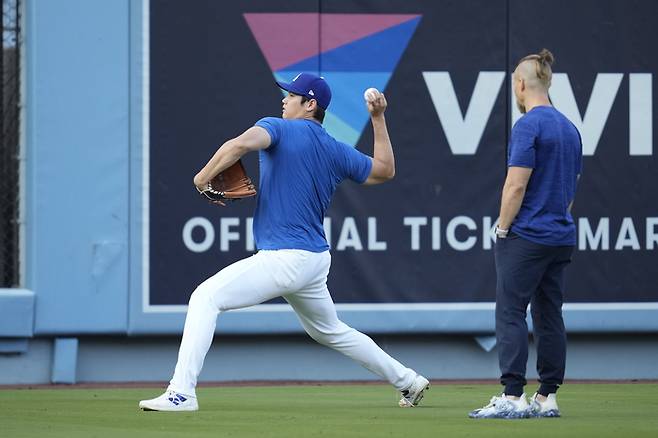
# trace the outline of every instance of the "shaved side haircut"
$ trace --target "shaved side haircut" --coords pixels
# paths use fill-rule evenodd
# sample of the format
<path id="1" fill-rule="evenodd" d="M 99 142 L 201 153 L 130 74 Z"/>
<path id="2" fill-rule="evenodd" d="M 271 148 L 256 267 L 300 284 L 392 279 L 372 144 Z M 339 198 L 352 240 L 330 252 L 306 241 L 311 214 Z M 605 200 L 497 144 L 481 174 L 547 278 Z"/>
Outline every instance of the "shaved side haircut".
<path id="1" fill-rule="evenodd" d="M 551 86 L 552 74 L 552 70 L 551 66 L 554 61 L 554 56 L 548 49 L 542 49 L 539 54 L 533 54 L 526 56 L 519 61 L 517 65 L 518 71 L 525 82 L 527 87 L 531 88 L 547 90 Z"/>

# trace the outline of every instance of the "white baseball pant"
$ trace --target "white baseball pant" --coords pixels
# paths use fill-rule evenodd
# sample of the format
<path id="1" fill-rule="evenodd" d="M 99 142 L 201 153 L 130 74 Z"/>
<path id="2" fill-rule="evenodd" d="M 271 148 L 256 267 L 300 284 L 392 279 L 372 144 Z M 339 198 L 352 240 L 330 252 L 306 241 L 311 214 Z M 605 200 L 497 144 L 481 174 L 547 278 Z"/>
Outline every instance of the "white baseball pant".
<path id="1" fill-rule="evenodd" d="M 194 396 L 197 379 L 214 335 L 218 314 L 225 311 L 252 306 L 282 295 L 293 308 L 306 332 L 316 341 L 334 349 L 353 359 L 369 370 L 388 381 L 400 391 L 411 386 L 417 374 L 412 370 L 405 367 L 386 353 L 370 338 L 339 320 L 326 283 L 331 261 L 330 251 L 318 253 L 301 250 L 261 250 L 256 254 L 226 267 L 197 287 L 190 299 L 175 371 L 168 388 L 184 395 Z"/>

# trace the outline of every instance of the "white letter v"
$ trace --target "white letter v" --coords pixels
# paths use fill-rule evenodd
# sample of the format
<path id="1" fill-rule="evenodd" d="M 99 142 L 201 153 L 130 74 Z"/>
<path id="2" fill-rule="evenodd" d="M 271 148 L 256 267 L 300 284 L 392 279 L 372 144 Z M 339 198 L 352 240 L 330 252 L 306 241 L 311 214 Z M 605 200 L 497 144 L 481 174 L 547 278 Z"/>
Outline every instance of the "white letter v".
<path id="1" fill-rule="evenodd" d="M 444 130 L 449 146 L 454 155 L 471 155 L 475 154 L 499 92 L 506 72 L 480 72 L 465 116 L 463 118 L 449 72 L 423 72 L 423 76 L 431 96 L 434 106 Z"/>

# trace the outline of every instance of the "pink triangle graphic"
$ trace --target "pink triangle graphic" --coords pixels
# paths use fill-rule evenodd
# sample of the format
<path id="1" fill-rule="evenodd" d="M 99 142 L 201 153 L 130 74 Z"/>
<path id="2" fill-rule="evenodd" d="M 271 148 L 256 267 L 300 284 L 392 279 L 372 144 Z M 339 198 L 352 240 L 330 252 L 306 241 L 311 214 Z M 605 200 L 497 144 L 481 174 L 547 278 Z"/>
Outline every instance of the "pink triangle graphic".
<path id="1" fill-rule="evenodd" d="M 319 13 L 244 13 L 245 19 L 272 71 L 276 71 L 281 68 L 312 56 L 319 52 Z"/>
<path id="2" fill-rule="evenodd" d="M 329 14 L 307 13 L 245 13 L 244 17 L 272 71 L 276 71 L 307 58 L 338 47 L 413 19 L 420 16 L 413 14 Z M 322 37 L 320 42 L 320 33 Z"/>

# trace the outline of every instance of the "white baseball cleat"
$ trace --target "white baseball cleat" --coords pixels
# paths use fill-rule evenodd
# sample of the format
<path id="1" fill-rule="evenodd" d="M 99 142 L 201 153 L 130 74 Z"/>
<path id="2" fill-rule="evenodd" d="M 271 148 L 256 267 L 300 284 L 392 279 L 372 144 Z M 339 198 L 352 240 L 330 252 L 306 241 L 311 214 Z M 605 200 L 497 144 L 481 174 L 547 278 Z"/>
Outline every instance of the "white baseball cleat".
<path id="1" fill-rule="evenodd" d="M 556 400 L 556 394 L 554 393 L 548 394 L 546 400 L 542 402 L 537 399 L 537 392 L 531 397 L 530 408 L 530 417 L 560 417 L 560 412 Z"/>
<path id="2" fill-rule="evenodd" d="M 472 411 L 468 414 L 469 418 L 482 419 L 521 419 L 528 418 L 530 414 L 530 408 L 524 393 L 518 400 L 510 399 L 504 393 L 500 396 L 494 396 L 486 406 Z"/>
<path id="3" fill-rule="evenodd" d="M 196 411 L 199 409 L 196 397 L 185 396 L 176 392 L 171 390 L 168 390 L 158 397 L 148 400 L 143 400 L 139 402 L 139 408 L 145 411 L 168 411 L 172 412 L 185 411 Z"/>
<path id="4" fill-rule="evenodd" d="M 422 399 L 424 395 L 424 391 L 429 390 L 430 386 L 429 381 L 424 377 L 420 375 L 417 375 L 413 383 L 408 389 L 401 391 L 402 396 L 399 402 L 399 407 L 414 407 L 418 405 Z"/>

